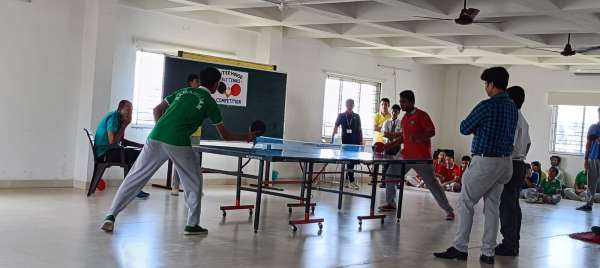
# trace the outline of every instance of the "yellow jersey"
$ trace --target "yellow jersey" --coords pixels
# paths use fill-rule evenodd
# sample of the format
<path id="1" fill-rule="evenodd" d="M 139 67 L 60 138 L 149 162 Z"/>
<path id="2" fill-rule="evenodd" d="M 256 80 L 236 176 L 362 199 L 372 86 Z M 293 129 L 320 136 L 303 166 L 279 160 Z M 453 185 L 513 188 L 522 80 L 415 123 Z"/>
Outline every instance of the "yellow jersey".
<path id="1" fill-rule="evenodd" d="M 391 119 L 392 117 L 391 113 L 384 115 L 383 115 L 379 112 L 375 114 L 374 119 L 374 125 L 379 127 L 383 127 L 384 122 Z M 385 142 L 384 133 L 380 131 L 374 131 L 373 140 L 374 143 L 381 142 Z"/>

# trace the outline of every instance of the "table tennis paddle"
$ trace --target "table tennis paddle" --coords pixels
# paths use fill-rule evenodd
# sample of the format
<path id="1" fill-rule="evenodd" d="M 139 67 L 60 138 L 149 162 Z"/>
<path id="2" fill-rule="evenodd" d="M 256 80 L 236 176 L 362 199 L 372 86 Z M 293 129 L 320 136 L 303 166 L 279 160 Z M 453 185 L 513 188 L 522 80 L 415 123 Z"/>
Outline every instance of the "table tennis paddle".
<path id="1" fill-rule="evenodd" d="M 266 130 L 266 123 L 261 120 L 256 120 L 251 124 L 250 128 L 250 132 L 254 132 L 256 136 L 261 136 L 265 134 Z"/>
<path id="2" fill-rule="evenodd" d="M 217 90 L 219 93 L 224 94 L 227 88 L 226 84 L 222 82 L 219 82 L 219 86 Z"/>
<path id="3" fill-rule="evenodd" d="M 374 153 L 375 152 L 380 154 L 384 153 L 385 149 L 385 146 L 383 142 L 376 142 L 373 146 Z"/>

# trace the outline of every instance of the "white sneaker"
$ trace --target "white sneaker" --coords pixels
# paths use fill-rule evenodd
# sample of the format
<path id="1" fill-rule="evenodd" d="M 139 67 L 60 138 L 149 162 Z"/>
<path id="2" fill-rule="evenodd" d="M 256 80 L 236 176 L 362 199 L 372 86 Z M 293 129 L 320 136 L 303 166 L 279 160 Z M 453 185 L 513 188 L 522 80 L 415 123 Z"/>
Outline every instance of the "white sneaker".
<path id="1" fill-rule="evenodd" d="M 172 188 L 171 191 L 170 195 L 175 196 L 179 196 L 179 188 Z"/>
<path id="2" fill-rule="evenodd" d="M 351 188 L 355 190 L 359 190 L 360 188 L 360 187 L 356 182 L 352 182 L 351 184 L 350 182 L 350 188 Z"/>

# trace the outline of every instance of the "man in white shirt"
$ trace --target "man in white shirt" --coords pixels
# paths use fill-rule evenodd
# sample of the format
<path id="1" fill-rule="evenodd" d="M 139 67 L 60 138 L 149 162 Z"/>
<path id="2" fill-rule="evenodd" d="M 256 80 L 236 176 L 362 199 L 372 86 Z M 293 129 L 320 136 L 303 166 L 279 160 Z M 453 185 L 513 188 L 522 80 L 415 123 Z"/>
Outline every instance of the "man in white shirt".
<path id="1" fill-rule="evenodd" d="M 398 117 L 401 111 L 401 107 L 396 104 L 392 106 L 392 117 L 384 122 L 382 126 L 382 131 L 384 136 L 388 142 L 392 142 L 398 139 L 402 135 L 401 124 L 401 118 Z M 390 165 L 384 165 L 383 170 L 383 181 L 380 185 L 380 188 L 386 188 L 385 177 L 386 172 Z M 385 154 L 392 155 L 396 155 L 400 149 L 400 144 L 398 147 L 386 150 Z"/>
<path id="2" fill-rule="evenodd" d="M 495 254 L 501 256 L 517 256 L 519 253 L 519 245 L 521 221 L 522 217 L 519 201 L 519 196 L 522 184 L 527 172 L 527 167 L 524 161 L 531 145 L 529 133 L 529 125 L 520 110 L 525 100 L 525 94 L 523 88 L 518 86 L 514 86 L 507 89 L 507 93 L 519 110 L 512 155 L 513 172 L 511 180 L 505 185 L 501 196 L 500 205 L 500 220 L 501 226 L 500 231 L 503 237 L 502 243 L 495 248 Z"/>

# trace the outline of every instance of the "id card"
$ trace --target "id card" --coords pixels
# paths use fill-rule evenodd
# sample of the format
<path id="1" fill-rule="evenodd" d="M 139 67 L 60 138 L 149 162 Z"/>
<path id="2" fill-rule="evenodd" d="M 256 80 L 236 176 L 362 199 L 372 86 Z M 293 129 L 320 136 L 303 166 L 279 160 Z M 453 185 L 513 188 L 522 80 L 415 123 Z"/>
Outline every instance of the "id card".
<path id="1" fill-rule="evenodd" d="M 346 132 L 348 134 L 352 134 L 352 129 L 347 129 Z"/>

